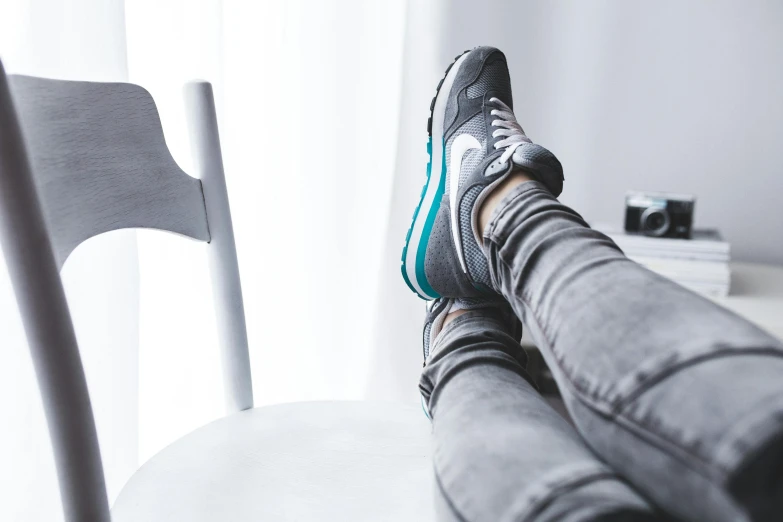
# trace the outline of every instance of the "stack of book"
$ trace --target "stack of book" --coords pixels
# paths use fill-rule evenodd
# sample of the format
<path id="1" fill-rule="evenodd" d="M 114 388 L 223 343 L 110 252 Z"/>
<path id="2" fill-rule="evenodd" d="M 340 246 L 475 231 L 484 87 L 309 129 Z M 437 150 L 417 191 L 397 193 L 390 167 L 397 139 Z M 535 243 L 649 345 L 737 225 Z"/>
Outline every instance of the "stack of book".
<path id="1" fill-rule="evenodd" d="M 629 234 L 620 229 L 603 226 L 594 227 L 609 236 L 624 252 L 628 257 L 651 270 L 692 290 L 709 296 L 724 297 L 728 295 L 730 286 L 730 245 L 722 239 L 717 229 L 693 230 L 691 239 L 658 238 L 641 235 Z"/>

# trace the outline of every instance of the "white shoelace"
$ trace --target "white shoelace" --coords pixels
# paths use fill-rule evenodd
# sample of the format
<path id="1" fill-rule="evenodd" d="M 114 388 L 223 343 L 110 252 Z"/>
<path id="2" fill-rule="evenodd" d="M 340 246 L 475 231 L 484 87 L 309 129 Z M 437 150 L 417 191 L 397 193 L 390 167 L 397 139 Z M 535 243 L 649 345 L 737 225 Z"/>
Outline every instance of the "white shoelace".
<path id="1" fill-rule="evenodd" d="M 502 136 L 505 138 L 494 143 L 494 148 L 498 150 L 502 148 L 506 149 L 499 159 L 501 163 L 507 162 L 522 143 L 533 143 L 525 134 L 521 126 L 517 121 L 510 107 L 497 98 L 493 97 L 489 101 L 497 105 L 500 109 L 493 109 L 490 114 L 500 118 L 492 121 L 492 126 L 499 128 L 492 133 L 493 139 Z"/>

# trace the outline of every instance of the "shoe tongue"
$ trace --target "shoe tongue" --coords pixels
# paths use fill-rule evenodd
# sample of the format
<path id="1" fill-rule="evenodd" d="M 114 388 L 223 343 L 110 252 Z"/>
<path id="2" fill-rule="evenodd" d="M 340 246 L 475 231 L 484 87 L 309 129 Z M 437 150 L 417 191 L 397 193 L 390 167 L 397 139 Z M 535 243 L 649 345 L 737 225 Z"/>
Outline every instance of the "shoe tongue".
<path id="1" fill-rule="evenodd" d="M 529 169 L 529 162 L 528 158 L 526 158 L 524 149 L 527 144 L 522 144 L 516 149 L 511 157 L 511 173 L 525 168 Z"/>
<path id="2" fill-rule="evenodd" d="M 562 168 L 554 156 L 548 151 L 539 145 L 531 143 L 522 143 L 515 151 L 511 158 L 511 167 L 509 174 L 519 171 L 523 171 L 534 180 L 543 184 L 546 188 L 554 197 L 558 197 L 562 191 Z M 555 164 L 551 164 L 553 160 Z"/>
<path id="3" fill-rule="evenodd" d="M 525 171 L 526 173 L 535 175 L 535 168 L 532 168 L 529 160 L 526 156 L 524 150 L 528 144 L 521 144 L 514 152 L 510 159 L 511 168 L 510 169 L 509 174 L 519 171 Z"/>

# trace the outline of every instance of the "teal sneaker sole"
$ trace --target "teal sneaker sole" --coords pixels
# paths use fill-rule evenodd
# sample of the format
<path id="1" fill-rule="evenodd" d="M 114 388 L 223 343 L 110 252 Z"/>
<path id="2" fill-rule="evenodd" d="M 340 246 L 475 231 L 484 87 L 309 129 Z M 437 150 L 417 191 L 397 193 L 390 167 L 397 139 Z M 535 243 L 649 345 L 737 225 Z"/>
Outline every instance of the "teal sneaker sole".
<path id="1" fill-rule="evenodd" d="M 418 204 L 414 212 L 411 225 L 407 232 L 401 260 L 402 275 L 408 287 L 422 299 L 429 300 L 441 297 L 429 284 L 425 271 L 425 257 L 432 228 L 445 190 L 446 170 L 445 143 L 443 139 L 443 130 L 446 102 L 460 65 L 470 51 L 465 51 L 447 68 L 445 76 L 438 85 L 430 107 L 430 115 L 427 126 L 428 136 L 427 150 L 428 156 L 426 179 Z"/>

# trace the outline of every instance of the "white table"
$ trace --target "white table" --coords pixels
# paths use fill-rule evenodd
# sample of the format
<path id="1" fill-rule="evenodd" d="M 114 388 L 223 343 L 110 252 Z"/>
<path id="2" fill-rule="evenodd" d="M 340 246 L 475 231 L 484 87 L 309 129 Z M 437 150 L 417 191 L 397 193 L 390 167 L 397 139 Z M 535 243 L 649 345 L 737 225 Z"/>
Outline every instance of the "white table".
<path id="1" fill-rule="evenodd" d="M 783 267 L 779 266 L 749 263 L 731 263 L 731 287 L 729 296 L 724 298 L 713 298 L 714 301 L 742 316 L 777 337 L 783 340 Z"/>

